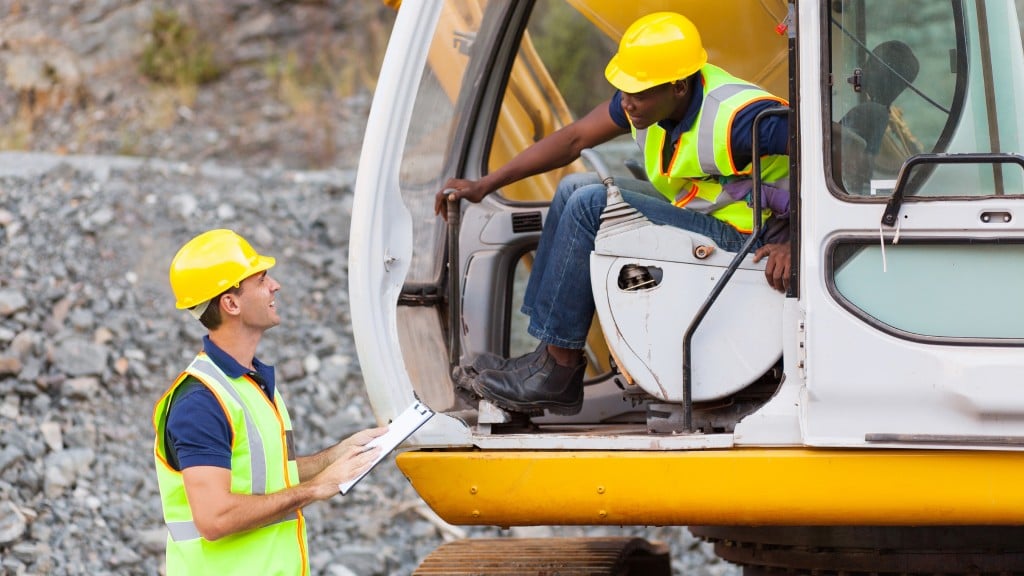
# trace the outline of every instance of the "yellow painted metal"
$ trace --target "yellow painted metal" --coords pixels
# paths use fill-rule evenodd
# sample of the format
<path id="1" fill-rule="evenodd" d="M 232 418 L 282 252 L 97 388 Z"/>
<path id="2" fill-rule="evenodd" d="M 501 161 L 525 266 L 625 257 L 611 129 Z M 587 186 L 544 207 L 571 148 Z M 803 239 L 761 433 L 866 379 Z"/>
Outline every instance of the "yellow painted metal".
<path id="1" fill-rule="evenodd" d="M 514 62 L 495 131 L 488 163 L 490 172 L 496 170 L 538 140 L 573 121 L 571 112 L 533 45 L 529 33 L 525 33 L 520 45 L 519 55 Z M 504 186 L 501 192 L 504 197 L 518 201 L 549 201 L 558 183 L 565 175 L 585 170 L 582 162 L 577 161 L 568 166 L 547 172 Z"/>
<path id="2" fill-rule="evenodd" d="M 447 522 L 466 525 L 861 525 L 1024 525 L 1024 453 L 989 451 L 734 449 L 684 452 L 540 451 L 418 451 L 399 454 L 397 464 L 424 500 Z"/>

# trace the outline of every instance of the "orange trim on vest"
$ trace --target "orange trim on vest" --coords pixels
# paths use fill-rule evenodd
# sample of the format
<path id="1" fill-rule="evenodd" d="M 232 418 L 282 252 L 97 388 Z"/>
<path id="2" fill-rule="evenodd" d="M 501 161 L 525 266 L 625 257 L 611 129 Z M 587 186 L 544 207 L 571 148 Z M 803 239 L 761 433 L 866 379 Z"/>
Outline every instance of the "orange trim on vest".
<path id="1" fill-rule="evenodd" d="M 699 191 L 699 188 L 697 184 L 691 182 L 691 187 L 687 195 L 683 198 L 674 202 L 675 206 L 682 208 L 696 197 Z"/>
<path id="2" fill-rule="evenodd" d="M 741 228 L 735 225 L 730 222 L 723 220 L 720 219 L 720 221 L 724 222 L 743 234 L 750 234 L 753 232 L 753 228 L 749 228 L 747 229 Z"/>
<path id="3" fill-rule="evenodd" d="M 296 527 L 297 531 L 296 536 L 299 543 L 300 555 L 303 561 L 302 564 L 303 567 L 302 576 L 309 576 L 310 573 L 306 570 L 309 565 L 309 561 L 305 538 L 303 538 L 304 524 L 304 517 L 301 510 L 297 510 L 297 518 Z"/>
<path id="4" fill-rule="evenodd" d="M 746 172 L 742 172 L 736 167 L 734 158 L 732 145 L 731 141 L 732 137 L 732 131 L 731 129 L 727 131 L 726 140 L 726 150 L 729 163 L 732 173 L 736 175 L 746 175 L 752 172 L 753 163 L 751 163 L 751 170 Z M 728 125 L 731 128 L 735 119 L 740 109 L 735 109 L 730 117 Z"/>

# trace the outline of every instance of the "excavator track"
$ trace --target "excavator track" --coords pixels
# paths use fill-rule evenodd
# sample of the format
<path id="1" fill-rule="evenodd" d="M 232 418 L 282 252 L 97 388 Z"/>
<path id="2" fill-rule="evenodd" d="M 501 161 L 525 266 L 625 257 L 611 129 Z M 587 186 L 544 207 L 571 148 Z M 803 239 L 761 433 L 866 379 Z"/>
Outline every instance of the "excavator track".
<path id="1" fill-rule="evenodd" d="M 600 538 L 542 538 L 522 539 L 510 538 L 457 540 L 443 545 L 427 556 L 413 574 L 417 576 L 437 575 L 524 576 L 669 576 L 671 572 L 669 548 L 665 543 L 647 541 L 641 538 L 617 537 Z"/>
<path id="2" fill-rule="evenodd" d="M 832 527 L 700 527 L 689 527 L 694 535 L 714 543 L 716 555 L 726 560 L 744 567 L 744 576 L 778 575 L 851 576 L 894 576 L 936 574 L 947 576 L 1008 576 L 1024 573 L 1024 527 L 1014 526 Z"/>

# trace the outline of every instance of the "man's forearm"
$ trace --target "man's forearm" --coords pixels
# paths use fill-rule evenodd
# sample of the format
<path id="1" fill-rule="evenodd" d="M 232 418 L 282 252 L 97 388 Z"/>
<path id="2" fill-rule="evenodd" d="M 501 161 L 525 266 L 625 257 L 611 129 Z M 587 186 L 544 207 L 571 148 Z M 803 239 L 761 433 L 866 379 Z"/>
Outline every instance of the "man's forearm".
<path id="1" fill-rule="evenodd" d="M 309 456 L 298 456 L 296 459 L 300 482 L 305 482 L 313 478 L 322 471 L 337 458 L 332 456 L 332 451 L 342 449 L 341 444 L 337 444 L 333 446 Z"/>
<path id="2" fill-rule="evenodd" d="M 322 483 L 304 483 L 267 495 L 252 495 L 232 493 L 226 490 L 229 480 L 229 470 L 210 467 L 197 467 L 184 470 L 186 491 L 196 526 L 200 534 L 208 540 L 215 540 L 233 534 L 272 524 L 314 501 L 330 497 L 332 486 Z"/>
<path id="3" fill-rule="evenodd" d="M 525 178 L 566 166 L 580 156 L 574 145 L 570 130 L 562 129 L 539 141 L 528 148 L 498 169 L 481 178 L 481 183 L 485 185 L 488 191 L 492 191 Z"/>
<path id="4" fill-rule="evenodd" d="M 210 535 L 203 534 L 204 538 L 211 540 L 275 523 L 318 499 L 315 495 L 316 488 L 308 484 L 302 484 L 276 493 L 264 495 L 251 495 L 231 494 L 225 503 L 227 509 L 222 512 L 213 524 L 213 531 Z"/>

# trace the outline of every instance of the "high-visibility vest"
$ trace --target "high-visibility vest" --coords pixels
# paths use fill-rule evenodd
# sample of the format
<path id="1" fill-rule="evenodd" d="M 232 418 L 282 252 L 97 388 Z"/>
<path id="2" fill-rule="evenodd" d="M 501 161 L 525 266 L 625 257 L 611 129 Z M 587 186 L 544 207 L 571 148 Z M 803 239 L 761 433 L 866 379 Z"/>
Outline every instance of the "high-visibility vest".
<path id="1" fill-rule="evenodd" d="M 725 191 L 724 185 L 739 179 L 749 180 L 753 163 L 740 168 L 735 165 L 730 144 L 733 118 L 740 109 L 756 101 L 773 100 L 785 105 L 786 101 L 707 63 L 700 71 L 703 79 L 703 104 L 691 128 L 680 136 L 673 158 L 666 170 L 662 170 L 662 152 L 667 136 L 666 131 L 655 123 L 643 130 L 630 129 L 644 156 L 646 173 L 654 187 L 676 205 L 711 215 L 731 225 L 741 232 L 748 233 L 753 229 L 753 212 L 745 200 L 735 198 Z M 789 158 L 784 155 L 769 155 L 761 159 L 762 183 L 788 190 Z M 771 214 L 766 208 L 761 215 L 762 221 Z"/>
<path id="2" fill-rule="evenodd" d="M 166 576 L 209 574 L 219 576 L 236 575 L 309 575 L 306 528 L 301 510 L 296 509 L 283 519 L 269 525 L 209 541 L 199 535 L 187 500 L 181 472 L 168 465 L 165 441 L 165 429 L 169 405 L 175 389 L 189 376 L 196 378 L 212 392 L 224 410 L 232 431 L 230 489 L 232 493 L 257 495 L 273 493 L 299 484 L 298 468 L 291 448 L 292 426 L 288 412 L 280 395 L 275 389 L 273 404 L 255 382 L 246 377 L 228 378 L 205 353 L 200 353 L 155 405 L 153 418 L 155 431 L 154 456 L 165 522 L 168 529 L 166 560 Z"/>

